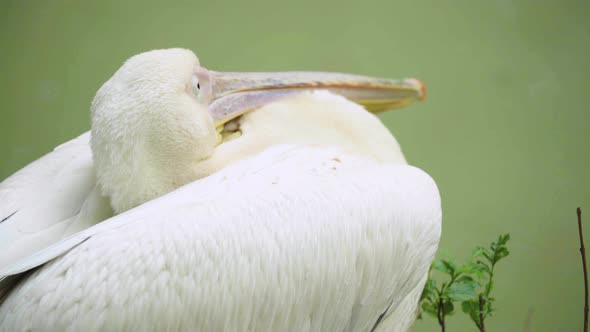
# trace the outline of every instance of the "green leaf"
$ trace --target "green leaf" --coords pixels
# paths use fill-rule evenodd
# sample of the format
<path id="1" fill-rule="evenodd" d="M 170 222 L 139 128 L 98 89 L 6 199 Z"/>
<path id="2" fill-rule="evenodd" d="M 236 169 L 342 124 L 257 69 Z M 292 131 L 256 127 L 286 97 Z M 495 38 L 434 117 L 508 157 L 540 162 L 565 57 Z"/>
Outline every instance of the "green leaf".
<path id="1" fill-rule="evenodd" d="M 505 247 L 498 247 L 494 255 L 494 264 L 498 262 L 501 259 L 508 256 L 509 254 L 509 250 Z"/>
<path id="2" fill-rule="evenodd" d="M 434 305 L 430 302 L 424 301 L 426 302 L 422 302 L 421 307 L 423 312 L 425 312 L 430 315 L 436 317 L 438 317 L 438 307 Z"/>
<path id="3" fill-rule="evenodd" d="M 483 251 L 484 253 L 486 249 L 480 246 L 475 246 L 477 247 L 473 250 L 472 255 L 474 257 L 478 257 L 483 256 Z"/>
<path id="4" fill-rule="evenodd" d="M 474 251 L 473 250 L 472 257 L 476 259 L 479 258 L 484 258 L 491 257 L 490 252 L 489 254 L 488 249 L 485 248 L 478 245 Z"/>
<path id="5" fill-rule="evenodd" d="M 469 300 L 467 301 L 463 301 L 462 304 L 462 311 L 467 314 L 470 314 L 476 311 L 479 311 L 478 304 L 476 301 L 477 300 Z"/>
<path id="6" fill-rule="evenodd" d="M 486 250 L 487 251 L 483 252 L 484 257 L 490 262 L 493 263 L 493 253 L 490 253 Z"/>
<path id="7" fill-rule="evenodd" d="M 432 279 L 428 279 L 426 283 L 421 296 L 421 300 L 429 299 L 432 302 L 437 302 L 438 293 L 436 283 L 437 282 Z"/>
<path id="8" fill-rule="evenodd" d="M 484 303 L 484 317 L 492 316 L 495 311 L 494 307 L 493 309 L 493 304 L 495 300 L 494 298 L 490 297 L 486 298 L 484 297 L 485 302 Z"/>
<path id="9" fill-rule="evenodd" d="M 508 234 L 503 234 L 499 236 L 498 243 L 500 245 L 505 245 L 510 239 L 510 234 L 506 233 Z"/>
<path id="10" fill-rule="evenodd" d="M 454 312 L 454 306 L 452 302 L 447 300 L 443 302 L 443 314 L 446 315 L 452 315 Z"/>
<path id="11" fill-rule="evenodd" d="M 475 262 L 468 262 L 462 266 L 458 269 L 457 274 L 461 275 L 462 274 L 473 275 L 477 277 L 477 278 L 481 278 L 486 270 L 487 266 L 482 266 L 479 264 Z"/>
<path id="12" fill-rule="evenodd" d="M 491 267 L 486 263 L 482 261 L 479 260 L 474 263 L 477 265 L 477 268 L 484 272 L 488 274 L 488 275 L 491 274 Z"/>
<path id="13" fill-rule="evenodd" d="M 491 249 L 493 253 L 491 263 L 492 261 L 492 265 L 494 265 L 500 260 L 505 257 L 509 255 L 509 251 L 507 247 L 507 243 L 510 239 L 510 235 L 508 234 L 503 234 L 498 237 L 498 238 L 496 242 L 492 242 L 490 249 Z"/>
<path id="14" fill-rule="evenodd" d="M 470 316 L 471 319 L 475 324 L 478 328 L 480 328 L 479 315 L 479 302 L 478 298 L 473 300 L 469 300 L 469 301 L 462 302 L 462 311 Z"/>
<path id="15" fill-rule="evenodd" d="M 450 259 L 438 259 L 433 262 L 433 268 L 441 272 L 449 274 L 450 276 L 454 276 L 455 272 L 457 268 L 456 264 Z"/>
<path id="16" fill-rule="evenodd" d="M 455 280 L 450 286 L 445 289 L 445 293 L 444 295 L 453 301 L 463 301 L 475 298 L 477 295 L 476 290 L 479 286 L 479 284 L 469 276 L 462 276 Z"/>

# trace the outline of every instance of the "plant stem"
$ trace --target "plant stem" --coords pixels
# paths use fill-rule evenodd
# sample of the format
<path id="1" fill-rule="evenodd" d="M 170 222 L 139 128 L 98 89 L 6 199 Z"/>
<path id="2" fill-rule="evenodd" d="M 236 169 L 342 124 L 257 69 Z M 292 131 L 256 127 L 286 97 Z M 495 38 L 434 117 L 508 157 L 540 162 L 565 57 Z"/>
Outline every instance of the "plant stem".
<path id="1" fill-rule="evenodd" d="M 479 297 L 479 316 L 480 324 L 479 329 L 480 327 L 480 332 L 485 332 L 484 318 L 483 314 L 484 300 L 482 294 L 480 294 Z"/>
<path id="2" fill-rule="evenodd" d="M 581 214 L 581 210 L 578 206 L 577 213 L 578 229 L 580 241 L 580 252 L 582 257 L 582 261 L 584 277 L 585 300 L 584 309 L 584 327 L 583 331 L 586 332 L 588 331 L 588 315 L 589 311 L 588 298 L 588 284 L 587 265 L 586 261 L 585 248 L 584 244 L 582 227 Z"/>
<path id="3" fill-rule="evenodd" d="M 441 331 L 444 332 L 445 332 L 445 318 L 444 311 L 443 300 L 441 297 L 438 304 L 438 309 L 437 316 L 439 324 L 441 327 Z"/>
<path id="4" fill-rule="evenodd" d="M 488 273 L 489 277 L 489 281 L 486 287 L 485 293 L 486 297 L 487 298 L 491 297 L 490 296 L 492 282 L 493 274 L 494 264 L 492 264 L 490 272 Z"/>

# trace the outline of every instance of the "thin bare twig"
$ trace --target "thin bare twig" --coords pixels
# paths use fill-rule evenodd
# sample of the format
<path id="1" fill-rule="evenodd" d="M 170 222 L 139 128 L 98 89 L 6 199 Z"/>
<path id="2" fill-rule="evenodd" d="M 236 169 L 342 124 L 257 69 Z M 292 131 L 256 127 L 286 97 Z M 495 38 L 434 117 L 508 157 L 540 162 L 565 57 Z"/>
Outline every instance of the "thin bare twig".
<path id="1" fill-rule="evenodd" d="M 479 297 L 479 308 L 480 332 L 485 332 L 484 318 L 483 314 L 484 300 L 482 294 L 480 294 Z"/>
<path id="2" fill-rule="evenodd" d="M 578 229 L 580 241 L 580 252 L 582 257 L 582 261 L 584 277 L 585 300 L 584 311 L 584 327 L 583 331 L 588 332 L 588 315 L 589 311 L 588 296 L 588 280 L 587 267 L 583 234 L 581 216 L 581 210 L 578 206 L 577 213 Z"/>

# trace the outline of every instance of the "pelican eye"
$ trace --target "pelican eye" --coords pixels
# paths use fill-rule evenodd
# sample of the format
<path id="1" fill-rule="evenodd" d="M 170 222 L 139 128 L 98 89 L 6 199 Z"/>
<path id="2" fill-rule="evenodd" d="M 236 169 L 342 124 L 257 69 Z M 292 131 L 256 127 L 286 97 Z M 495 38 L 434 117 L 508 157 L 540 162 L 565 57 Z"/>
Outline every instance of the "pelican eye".
<path id="1" fill-rule="evenodd" d="M 197 79 L 196 75 L 193 75 L 192 80 L 192 89 L 195 96 L 198 96 L 200 91 L 200 84 L 198 78 Z"/>

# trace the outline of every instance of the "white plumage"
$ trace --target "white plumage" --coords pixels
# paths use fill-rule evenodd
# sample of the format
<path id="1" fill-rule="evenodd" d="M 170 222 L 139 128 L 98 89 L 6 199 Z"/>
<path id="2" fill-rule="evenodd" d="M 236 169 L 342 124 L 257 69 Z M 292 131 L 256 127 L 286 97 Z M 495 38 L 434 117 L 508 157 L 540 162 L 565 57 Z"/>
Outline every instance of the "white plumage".
<path id="1" fill-rule="evenodd" d="M 21 281 L 0 306 L 0 331 L 32 330 L 75 331 L 119 330 L 252 331 L 405 331 L 411 326 L 425 279 L 440 238 L 441 214 L 439 193 L 430 176 L 406 163 L 396 141 L 374 116 L 341 97 L 325 92 L 307 92 L 271 103 L 240 118 L 241 137 L 220 144 L 205 162 L 212 174 L 113 217 L 108 200 L 99 195 L 86 134 L 57 149 L 0 184 L 0 218 L 11 215 L 0 226 L 1 247 L 13 250 L 10 255 L 0 254 L 0 276 L 12 276 L 50 261 Z M 51 246 L 69 233 L 74 235 Z"/>
<path id="2" fill-rule="evenodd" d="M 96 185 L 91 151 L 89 145 L 89 133 L 86 133 L 60 146 L 52 152 L 34 162 L 0 183 L 0 216 L 7 219 L 0 223 L 0 270 L 54 243 L 58 240 L 87 228 L 113 215 L 107 199 L 101 196 Z"/>

